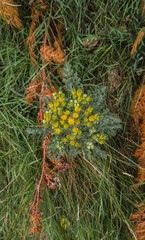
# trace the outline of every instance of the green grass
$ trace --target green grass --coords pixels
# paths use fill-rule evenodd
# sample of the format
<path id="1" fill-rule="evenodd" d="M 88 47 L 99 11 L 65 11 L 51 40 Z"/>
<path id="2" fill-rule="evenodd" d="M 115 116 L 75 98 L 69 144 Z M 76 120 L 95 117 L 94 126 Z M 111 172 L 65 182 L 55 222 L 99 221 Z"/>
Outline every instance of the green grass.
<path id="1" fill-rule="evenodd" d="M 25 91 L 31 79 L 36 73 L 31 64 L 27 47 L 25 41 L 28 34 L 31 21 L 30 16 L 30 6 L 22 1 L 15 1 L 22 4 L 20 14 L 23 24 L 22 30 L 12 30 L 1 18 L 0 23 L 0 34 L 1 38 L 0 51 L 0 137 L 0 207 L 1 216 L 0 233 L 1 239 L 52 239 L 68 240 L 75 239 L 116 240 L 133 239 L 133 231 L 129 218 L 134 209 L 134 204 L 144 198 L 144 194 L 138 191 L 133 192 L 129 189 L 134 183 L 134 179 L 128 175 L 136 175 L 136 161 L 132 156 L 138 144 L 131 136 L 129 126 L 130 116 L 129 111 L 135 91 L 139 85 L 141 75 L 144 70 L 144 63 L 141 59 L 144 55 L 144 44 L 142 40 L 134 57 L 130 59 L 130 50 L 139 30 L 145 26 L 145 17 L 138 17 L 140 1 L 113 1 L 57 1 L 52 0 L 39 25 L 36 36 L 37 44 L 36 55 L 43 39 L 49 14 L 53 9 L 53 19 L 64 24 L 63 41 L 63 48 L 70 63 L 81 78 L 85 89 L 93 91 L 93 87 L 97 84 L 107 85 L 106 105 L 120 117 L 123 123 L 123 128 L 114 139 L 110 140 L 105 148 L 107 155 L 106 161 L 98 158 L 84 160 L 81 156 L 76 159 L 66 158 L 71 167 L 67 172 L 58 174 L 62 187 L 53 191 L 48 189 L 41 194 L 45 202 L 41 206 L 43 226 L 41 236 L 33 236 L 30 232 L 30 206 L 33 200 L 36 184 L 41 174 L 42 156 L 42 140 L 41 135 L 29 135 L 26 130 L 29 127 L 37 126 L 36 120 L 39 109 L 39 103 L 36 99 L 30 108 L 25 102 Z M 110 88 L 112 83 L 108 79 L 108 71 L 116 68 L 121 80 L 114 89 Z M 89 51 L 82 44 L 83 40 L 93 36 L 98 39 L 98 43 L 93 50 Z M 56 73 L 51 71 L 51 80 L 55 87 L 58 88 L 63 83 Z M 60 226 L 60 222 L 63 217 L 68 219 L 70 223 L 66 231 Z M 38 57 L 38 72 L 42 67 L 42 59 Z M 49 39 L 52 43 L 52 34 L 48 32 Z M 60 66 L 55 64 L 52 69 L 56 69 Z M 124 25 L 124 31 L 119 30 Z"/>

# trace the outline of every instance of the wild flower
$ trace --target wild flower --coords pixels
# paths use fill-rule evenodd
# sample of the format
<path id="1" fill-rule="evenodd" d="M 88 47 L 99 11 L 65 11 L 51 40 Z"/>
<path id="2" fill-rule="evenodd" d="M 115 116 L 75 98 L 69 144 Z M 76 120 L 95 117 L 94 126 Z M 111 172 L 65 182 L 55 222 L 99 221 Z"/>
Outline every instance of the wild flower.
<path id="1" fill-rule="evenodd" d="M 65 92 L 60 91 L 53 94 L 53 98 L 50 99 L 45 110 L 44 115 L 43 125 L 47 134 L 51 128 L 51 142 L 48 147 L 50 151 L 59 156 L 66 154 L 70 154 L 71 156 L 75 156 L 83 151 L 82 150 L 91 152 L 89 151 L 93 150 L 97 154 L 102 154 L 100 155 L 105 156 L 104 152 L 100 149 L 99 145 L 104 145 L 108 137 L 114 135 L 117 129 L 121 127 L 119 119 L 109 112 L 109 110 L 104 107 L 103 102 L 103 98 L 105 89 L 99 88 L 97 86 L 97 90 L 93 93 L 85 94 L 82 88 L 74 89 L 74 88 L 69 91 Z"/>
<path id="2" fill-rule="evenodd" d="M 62 218 L 60 223 L 61 227 L 65 229 L 66 231 L 67 227 L 71 224 L 70 223 L 67 218 Z"/>

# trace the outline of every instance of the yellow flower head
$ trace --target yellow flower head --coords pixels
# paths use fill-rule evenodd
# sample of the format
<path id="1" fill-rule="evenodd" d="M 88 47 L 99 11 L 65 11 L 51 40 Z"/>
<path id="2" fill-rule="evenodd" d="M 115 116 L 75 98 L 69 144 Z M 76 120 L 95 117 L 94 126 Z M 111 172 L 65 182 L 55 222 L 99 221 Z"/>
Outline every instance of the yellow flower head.
<path id="1" fill-rule="evenodd" d="M 47 123 L 46 120 L 43 120 L 43 126 L 46 127 L 47 127 Z"/>
<path id="2" fill-rule="evenodd" d="M 82 95 L 82 91 L 83 90 L 79 89 L 77 91 L 77 96 L 81 96 Z"/>
<path id="3" fill-rule="evenodd" d="M 80 103 L 83 99 L 83 97 L 81 96 L 80 97 L 79 95 L 78 100 Z"/>
<path id="4" fill-rule="evenodd" d="M 90 114 L 93 110 L 93 107 L 90 106 L 90 108 L 89 106 L 87 110 Z"/>
<path id="5" fill-rule="evenodd" d="M 76 127 L 74 127 L 72 131 L 75 133 L 76 133 L 80 130 Z"/>
<path id="6" fill-rule="evenodd" d="M 48 123 L 51 119 L 51 117 L 46 113 L 44 113 L 44 118 Z"/>
<path id="7" fill-rule="evenodd" d="M 68 124 L 64 124 L 64 129 L 68 129 L 69 125 Z"/>
<path id="8" fill-rule="evenodd" d="M 67 220 L 69 219 L 63 218 L 62 219 L 60 223 L 61 227 L 65 229 L 66 231 L 67 227 L 68 226 L 70 225 L 70 222 Z"/>
<path id="9" fill-rule="evenodd" d="M 67 142 L 67 138 L 63 138 L 62 141 L 63 143 Z"/>
<path id="10" fill-rule="evenodd" d="M 67 105 L 66 104 L 66 102 L 62 101 L 61 104 L 63 106 Z"/>
<path id="11" fill-rule="evenodd" d="M 73 146 L 75 145 L 75 141 L 70 141 L 70 145 Z"/>
<path id="12" fill-rule="evenodd" d="M 56 120 L 57 116 L 58 115 L 52 115 L 52 119 L 55 120 Z"/>
<path id="13" fill-rule="evenodd" d="M 88 102 L 92 99 L 91 98 L 90 96 L 86 98 L 87 103 Z"/>
<path id="14" fill-rule="evenodd" d="M 89 121 L 92 122 L 95 120 L 94 116 L 92 114 L 89 118 Z"/>
<path id="15" fill-rule="evenodd" d="M 87 111 L 85 111 L 84 114 L 85 115 L 87 116 L 88 114 L 89 116 L 89 112 Z"/>
<path id="16" fill-rule="evenodd" d="M 61 130 L 60 128 L 57 128 L 55 131 L 56 134 L 60 134 Z"/>
<path id="17" fill-rule="evenodd" d="M 62 120 L 66 120 L 67 119 L 67 115 L 62 115 L 61 118 Z"/>
<path id="18" fill-rule="evenodd" d="M 69 115 L 70 113 L 69 109 L 68 111 L 67 109 L 64 113 L 65 115 Z"/>
<path id="19" fill-rule="evenodd" d="M 48 106 L 52 109 L 53 108 L 53 104 L 50 102 L 49 101 Z"/>
<path id="20" fill-rule="evenodd" d="M 74 113 L 72 114 L 73 118 L 78 118 L 79 116 L 79 114 L 78 113 Z"/>
<path id="21" fill-rule="evenodd" d="M 80 112 L 81 111 L 81 107 L 77 106 L 75 108 L 75 112 Z"/>
<path id="22" fill-rule="evenodd" d="M 70 138 L 72 140 L 76 139 L 75 138 L 75 136 L 74 135 L 70 135 L 69 139 Z"/>
<path id="23" fill-rule="evenodd" d="M 65 137 L 70 138 L 71 135 L 69 134 Z"/>
<path id="24" fill-rule="evenodd" d="M 62 110 L 58 111 L 58 115 L 62 115 L 62 111 L 60 111 Z"/>
<path id="25" fill-rule="evenodd" d="M 61 104 L 64 100 L 64 99 L 59 96 L 59 100 Z"/>
<path id="26" fill-rule="evenodd" d="M 64 120 L 60 120 L 60 122 L 63 126 L 65 123 L 65 121 Z"/>
<path id="27" fill-rule="evenodd" d="M 78 118 L 76 121 L 75 119 L 75 124 L 78 125 L 80 124 L 80 120 Z"/>
<path id="28" fill-rule="evenodd" d="M 59 93 L 56 93 L 55 95 L 58 99 L 60 95 L 59 94 Z"/>
<path id="29" fill-rule="evenodd" d="M 50 123 L 53 124 L 54 122 L 54 120 L 51 120 Z"/>
<path id="30" fill-rule="evenodd" d="M 99 114 L 95 114 L 94 116 L 95 120 L 99 119 L 100 117 L 100 115 Z"/>
<path id="31" fill-rule="evenodd" d="M 72 106 L 73 106 L 73 102 L 69 102 L 69 105 Z"/>
<path id="32" fill-rule="evenodd" d="M 76 90 L 74 89 L 71 90 L 72 95 L 76 94 Z"/>
<path id="33" fill-rule="evenodd" d="M 74 119 L 70 117 L 69 117 L 68 121 L 69 125 L 73 125 L 74 123 Z"/>
<path id="34" fill-rule="evenodd" d="M 96 135 L 92 135 L 92 138 L 95 139 L 98 137 Z"/>
<path id="35" fill-rule="evenodd" d="M 63 93 L 61 93 L 61 97 L 64 98 L 65 96 L 65 94 Z"/>
<path id="36" fill-rule="evenodd" d="M 79 147 L 81 145 L 77 142 L 75 145 L 75 147 Z"/>
<path id="37" fill-rule="evenodd" d="M 87 125 L 88 127 L 92 127 L 92 123 L 90 122 L 88 122 Z"/>
<path id="38" fill-rule="evenodd" d="M 82 130 L 80 130 L 79 129 L 78 134 L 82 134 Z"/>
<path id="39" fill-rule="evenodd" d="M 57 108 L 55 107 L 53 107 L 52 110 L 52 112 L 57 112 Z"/>
<path id="40" fill-rule="evenodd" d="M 54 106 L 57 107 L 59 106 L 59 102 L 58 101 L 54 101 Z"/>
<path id="41" fill-rule="evenodd" d="M 84 119 L 85 124 L 86 123 L 88 122 L 88 118 L 86 116 Z"/>
<path id="42" fill-rule="evenodd" d="M 60 125 L 58 124 L 60 123 L 56 122 L 52 124 L 54 128 L 56 128 Z"/>
<path id="43" fill-rule="evenodd" d="M 101 140 L 106 139 L 106 136 L 102 134 L 101 133 L 100 138 Z"/>

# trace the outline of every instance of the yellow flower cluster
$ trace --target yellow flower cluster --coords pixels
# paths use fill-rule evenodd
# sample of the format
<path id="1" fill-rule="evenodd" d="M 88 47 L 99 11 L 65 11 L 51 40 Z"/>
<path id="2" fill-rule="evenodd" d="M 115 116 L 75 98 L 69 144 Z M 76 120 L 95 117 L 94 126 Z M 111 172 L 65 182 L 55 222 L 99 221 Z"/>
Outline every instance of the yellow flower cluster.
<path id="1" fill-rule="evenodd" d="M 98 134 L 94 135 L 91 137 L 101 144 L 104 144 L 105 143 L 104 139 L 105 141 L 107 137 L 103 134 Z"/>
<path id="2" fill-rule="evenodd" d="M 82 89 L 77 89 L 79 90 L 72 89 L 70 96 L 66 97 L 64 93 L 60 91 L 60 92 L 53 94 L 53 100 L 48 103 L 49 108 L 44 114 L 43 127 L 51 127 L 51 132 L 57 136 L 57 148 L 61 149 L 67 146 L 78 148 L 82 146 L 85 142 L 83 134 L 84 131 L 88 132 L 89 129 L 93 134 L 96 125 L 99 121 L 100 115 L 94 111 L 94 108 L 90 105 L 91 97 L 83 93 Z M 102 145 L 104 143 L 105 137 L 103 134 L 99 135 L 97 134 L 95 138 L 91 136 Z M 91 148 L 93 148 L 92 146 L 91 144 Z"/>

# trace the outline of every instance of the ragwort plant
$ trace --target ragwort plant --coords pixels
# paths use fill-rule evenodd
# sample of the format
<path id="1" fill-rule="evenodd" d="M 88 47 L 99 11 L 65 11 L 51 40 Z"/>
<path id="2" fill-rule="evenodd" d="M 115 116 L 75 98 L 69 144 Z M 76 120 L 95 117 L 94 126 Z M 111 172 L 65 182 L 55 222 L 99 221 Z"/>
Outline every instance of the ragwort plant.
<path id="1" fill-rule="evenodd" d="M 47 106 L 45 109 L 43 124 L 45 129 L 45 133 L 51 132 L 51 141 L 48 146 L 49 150 L 49 154 L 53 154 L 59 158 L 64 155 L 70 155 L 74 157 L 83 152 L 84 152 L 88 155 L 93 154 L 98 155 L 103 158 L 105 158 L 105 152 L 101 147 L 110 137 L 115 135 L 117 130 L 121 128 L 120 119 L 110 112 L 108 108 L 105 107 L 105 86 L 96 86 L 91 94 L 91 91 L 86 92 L 83 87 L 80 83 L 80 79 L 78 78 L 77 73 L 74 73 L 69 63 L 64 66 L 64 80 L 63 80 L 66 84 L 64 88 L 57 93 L 53 93 L 53 97 L 47 100 Z"/>

